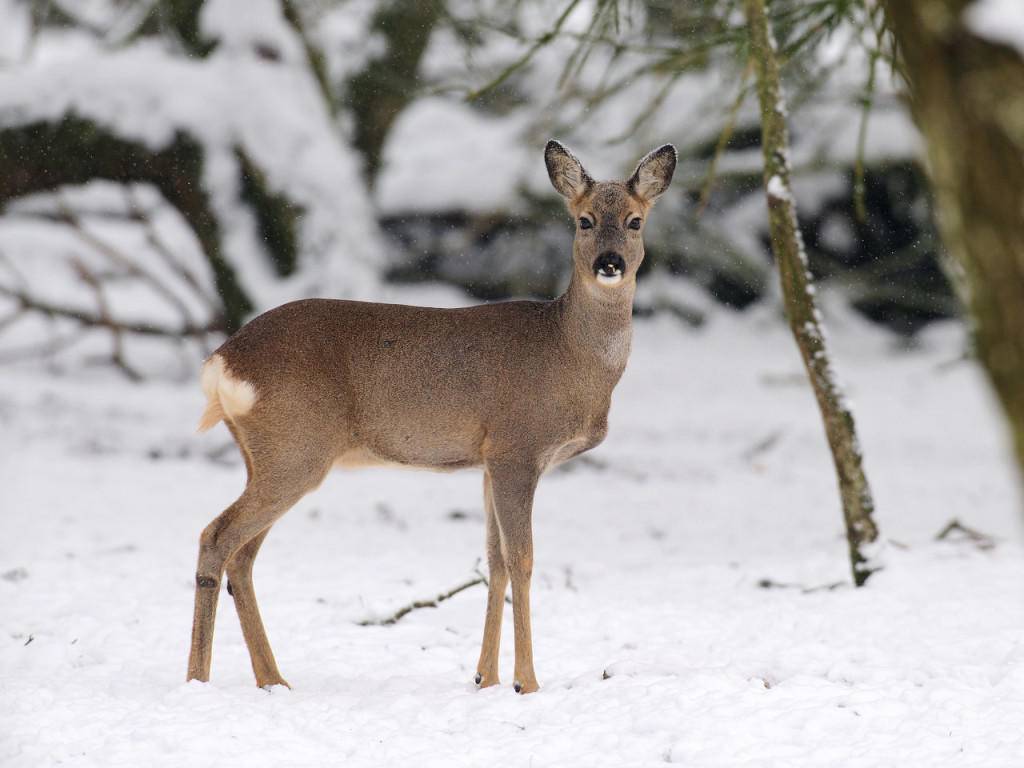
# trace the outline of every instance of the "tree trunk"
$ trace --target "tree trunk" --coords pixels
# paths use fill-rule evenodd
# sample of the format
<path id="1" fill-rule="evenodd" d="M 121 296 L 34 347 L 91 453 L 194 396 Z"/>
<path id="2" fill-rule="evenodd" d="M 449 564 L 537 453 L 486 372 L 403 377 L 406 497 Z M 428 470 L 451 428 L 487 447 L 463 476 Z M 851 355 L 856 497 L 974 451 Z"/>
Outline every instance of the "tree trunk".
<path id="1" fill-rule="evenodd" d="M 878 531 L 873 518 L 873 499 L 863 468 L 853 416 L 836 381 L 826 347 L 820 315 L 815 305 L 813 285 L 801 236 L 797 225 L 796 206 L 790 189 L 789 146 L 785 105 L 781 90 L 774 38 L 766 16 L 764 0 L 744 0 L 761 111 L 762 143 L 772 249 L 779 271 L 787 316 L 801 354 L 820 409 L 837 474 L 844 516 L 854 584 L 861 587 L 878 565 L 868 556 L 867 545 L 877 540 Z"/>
<path id="2" fill-rule="evenodd" d="M 386 0 L 373 16 L 372 29 L 384 37 L 387 46 L 382 56 L 372 59 L 363 71 L 354 76 L 348 83 L 348 101 L 355 115 L 354 144 L 364 157 L 366 178 L 369 185 L 373 185 L 381 163 L 381 152 L 388 132 L 394 120 L 412 99 L 418 88 L 417 71 L 434 27 L 444 8 L 444 0 Z"/>
<path id="3" fill-rule="evenodd" d="M 928 164 L 937 198 L 940 228 L 946 246 L 964 270 L 978 354 L 1009 421 L 1020 472 L 1024 479 L 1024 59 L 1019 51 L 977 35 L 963 18 L 970 0 L 887 0 L 886 7 L 909 84 L 913 116 L 926 142 Z"/>

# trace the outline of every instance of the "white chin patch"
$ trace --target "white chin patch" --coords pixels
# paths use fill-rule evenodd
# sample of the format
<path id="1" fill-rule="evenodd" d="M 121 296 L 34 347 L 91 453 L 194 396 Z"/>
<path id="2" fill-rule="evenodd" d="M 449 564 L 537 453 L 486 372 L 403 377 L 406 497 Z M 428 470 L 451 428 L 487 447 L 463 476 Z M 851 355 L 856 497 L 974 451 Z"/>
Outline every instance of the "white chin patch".
<path id="1" fill-rule="evenodd" d="M 623 275 L 621 271 L 617 271 L 610 275 L 603 272 L 598 272 L 596 276 L 597 282 L 603 285 L 610 286 L 619 284 L 623 280 Z"/>

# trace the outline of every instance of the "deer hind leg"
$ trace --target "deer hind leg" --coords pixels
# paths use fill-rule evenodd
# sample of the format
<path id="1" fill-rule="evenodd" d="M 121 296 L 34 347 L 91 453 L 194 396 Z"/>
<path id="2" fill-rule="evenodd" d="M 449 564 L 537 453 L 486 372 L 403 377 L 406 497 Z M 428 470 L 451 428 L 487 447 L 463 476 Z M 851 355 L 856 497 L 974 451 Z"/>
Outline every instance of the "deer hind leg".
<path id="1" fill-rule="evenodd" d="M 539 689 L 533 663 L 530 611 L 530 588 L 533 564 L 532 513 L 533 498 L 539 476 L 538 468 L 528 463 L 489 463 L 487 469 L 491 476 L 495 515 L 498 523 L 504 559 L 511 582 L 512 591 L 515 650 L 514 686 L 517 693 L 529 693 Z"/>
<path id="2" fill-rule="evenodd" d="M 195 606 L 187 680 L 209 681 L 212 652 L 212 642 L 220 584 L 225 567 L 240 550 L 262 534 L 306 493 L 319 485 L 329 468 L 331 462 L 303 454 L 302 447 L 281 445 L 271 454 L 272 458 L 261 462 L 255 452 L 250 451 L 251 473 L 248 484 L 239 499 L 207 526 L 201 534 L 196 575 Z M 261 653 L 260 662 L 253 656 L 254 670 L 260 683 L 260 671 L 267 672 L 269 668 L 258 669 L 256 664 L 264 661 L 262 654 L 265 646 L 267 658 L 273 659 L 260 621 L 259 633 L 252 619 L 258 612 L 249 577 L 243 577 L 239 585 L 243 591 L 241 618 L 247 643 L 252 635 Z M 251 560 L 258 548 L 257 543 L 239 564 L 239 575 L 251 568 Z M 269 685 L 276 681 L 268 675 Z"/>
<path id="3" fill-rule="evenodd" d="M 250 655 L 253 670 L 258 687 L 268 687 L 274 685 L 282 685 L 290 687 L 281 675 L 268 640 L 256 600 L 252 579 L 253 562 L 270 528 L 268 527 L 244 544 L 227 563 L 226 568 L 228 580 L 227 591 L 233 598 L 239 618 L 244 639 Z"/>
<path id="4" fill-rule="evenodd" d="M 480 656 L 477 667 L 476 682 L 481 688 L 498 684 L 499 680 L 498 659 L 505 594 L 509 579 L 509 575 L 502 552 L 500 533 L 494 505 L 492 483 L 489 473 L 484 471 L 484 513 L 486 522 L 487 554 L 489 573 L 487 607 Z"/>

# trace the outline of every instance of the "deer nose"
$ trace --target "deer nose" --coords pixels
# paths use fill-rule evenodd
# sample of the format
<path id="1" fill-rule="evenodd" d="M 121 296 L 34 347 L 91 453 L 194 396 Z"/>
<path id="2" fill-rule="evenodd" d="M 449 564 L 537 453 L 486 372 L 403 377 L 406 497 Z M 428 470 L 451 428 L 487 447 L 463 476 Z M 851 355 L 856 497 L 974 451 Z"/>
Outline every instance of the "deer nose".
<path id="1" fill-rule="evenodd" d="M 606 251 L 597 257 L 593 265 L 593 270 L 599 282 L 607 284 L 612 284 L 621 281 L 625 271 L 626 265 L 622 256 L 613 251 Z"/>

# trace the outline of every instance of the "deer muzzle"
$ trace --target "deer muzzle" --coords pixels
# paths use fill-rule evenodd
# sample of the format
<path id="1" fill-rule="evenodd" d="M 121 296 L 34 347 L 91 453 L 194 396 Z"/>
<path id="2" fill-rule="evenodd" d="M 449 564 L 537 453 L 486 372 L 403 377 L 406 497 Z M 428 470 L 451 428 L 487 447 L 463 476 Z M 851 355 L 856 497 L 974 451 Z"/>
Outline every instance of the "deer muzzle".
<path id="1" fill-rule="evenodd" d="M 604 285 L 614 285 L 622 281 L 626 267 L 626 263 L 620 254 L 611 251 L 607 251 L 598 256 L 593 265 L 593 269 L 598 282 Z"/>

